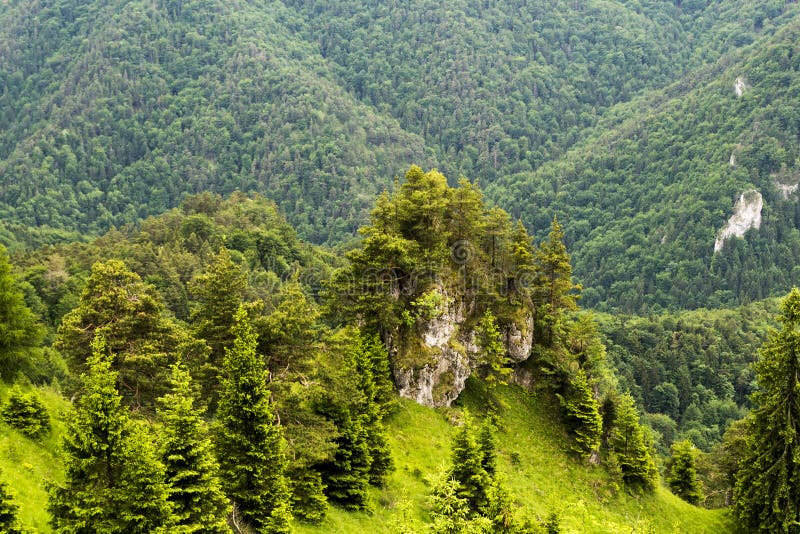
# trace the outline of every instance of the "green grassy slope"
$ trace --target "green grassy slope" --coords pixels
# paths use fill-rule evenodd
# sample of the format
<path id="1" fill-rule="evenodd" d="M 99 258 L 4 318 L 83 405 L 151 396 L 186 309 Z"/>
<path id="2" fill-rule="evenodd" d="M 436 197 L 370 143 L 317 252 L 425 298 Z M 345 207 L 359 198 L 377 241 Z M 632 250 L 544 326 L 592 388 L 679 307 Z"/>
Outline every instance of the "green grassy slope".
<path id="1" fill-rule="evenodd" d="M 553 415 L 557 410 L 545 394 L 528 394 L 516 386 L 501 389 L 498 399 L 503 406 L 500 410 L 499 456 L 501 470 L 524 515 L 534 518 L 544 518 L 551 510 L 560 513 L 564 532 L 585 533 L 678 532 L 698 534 L 733 532 L 733 525 L 725 510 L 707 510 L 688 505 L 662 487 L 653 495 L 630 494 L 624 491 L 612 495 L 608 478 L 603 468 L 581 465 L 568 454 L 565 437 Z M 450 435 L 454 427 L 449 423 L 463 407 L 446 410 L 432 410 L 404 400 L 399 411 L 387 422 L 396 469 L 385 489 L 373 493 L 376 501 L 374 514 L 352 514 L 333 508 L 324 523 L 316 527 L 297 525 L 297 533 L 317 533 L 391 532 L 389 525 L 398 501 L 405 498 L 411 501 L 418 519 L 427 519 L 425 502 L 428 490 L 425 477 L 448 463 Z M 467 392 L 462 397 L 464 406 L 473 414 L 482 415 L 486 404 L 477 392 Z"/>
<path id="2" fill-rule="evenodd" d="M 544 394 L 530 394 L 517 387 L 502 388 L 497 399 L 502 406 L 499 411 L 499 455 L 501 470 L 520 507 L 520 513 L 532 518 L 542 518 L 554 510 L 560 514 L 564 532 L 584 533 L 677 532 L 698 534 L 733 532 L 733 524 L 724 510 L 710 511 L 688 505 L 662 487 L 653 495 L 630 494 L 624 491 L 614 495 L 604 469 L 580 464 L 569 455 L 564 435 L 553 415 L 557 409 Z M 462 407 L 445 410 L 428 409 L 405 399 L 388 422 L 391 445 L 396 468 L 385 489 L 374 491 L 374 513 L 351 513 L 331 507 L 327 519 L 319 526 L 296 524 L 297 533 L 329 533 L 388 532 L 398 502 L 404 499 L 411 501 L 417 520 L 427 521 L 426 501 L 429 490 L 427 478 L 448 463 L 450 438 L 454 427 L 452 423 L 464 408 L 479 416 L 485 413 L 486 400 L 476 391 L 466 391 Z M 57 454 L 67 401 L 52 389 L 42 389 L 40 394 L 53 419 L 53 431 L 39 442 L 30 440 L 4 424 L 0 424 L 0 467 L 20 506 L 20 520 L 35 532 L 48 532 L 45 485 L 48 480 L 58 480 L 62 475 Z M 11 389 L 4 385 L 0 389 L 0 399 L 5 400 Z"/>
<path id="3" fill-rule="evenodd" d="M 52 428 L 50 432 L 38 440 L 29 439 L 0 420 L 0 470 L 4 479 L 8 483 L 16 502 L 20 506 L 19 519 L 23 525 L 34 532 L 46 533 L 52 531 L 47 523 L 49 516 L 46 511 L 47 496 L 46 485 L 48 481 L 58 481 L 63 477 L 58 450 L 64 428 L 63 416 L 69 404 L 57 391 L 47 388 L 38 390 L 40 398 L 47 407 L 50 415 Z M 0 403 L 5 403 L 11 391 L 9 386 L 0 382 Z"/>

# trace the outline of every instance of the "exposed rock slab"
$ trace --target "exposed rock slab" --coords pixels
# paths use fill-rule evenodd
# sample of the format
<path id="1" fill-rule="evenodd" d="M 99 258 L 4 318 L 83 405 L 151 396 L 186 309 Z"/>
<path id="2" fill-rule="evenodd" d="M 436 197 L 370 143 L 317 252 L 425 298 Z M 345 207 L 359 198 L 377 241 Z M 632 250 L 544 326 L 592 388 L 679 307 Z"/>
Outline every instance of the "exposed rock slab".
<path id="1" fill-rule="evenodd" d="M 760 228 L 762 218 L 761 214 L 763 207 L 763 196 L 756 190 L 749 190 L 742 193 L 734 206 L 734 212 L 725 225 L 718 232 L 714 247 L 715 253 L 721 250 L 728 239 L 732 237 L 743 237 L 748 230 Z"/>

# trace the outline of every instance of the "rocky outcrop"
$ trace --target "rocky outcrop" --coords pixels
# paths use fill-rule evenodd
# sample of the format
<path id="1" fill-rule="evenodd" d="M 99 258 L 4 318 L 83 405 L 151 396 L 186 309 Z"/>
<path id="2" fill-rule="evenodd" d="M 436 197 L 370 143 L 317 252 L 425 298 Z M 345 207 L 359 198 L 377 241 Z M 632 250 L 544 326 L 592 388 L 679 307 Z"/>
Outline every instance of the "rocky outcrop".
<path id="1" fill-rule="evenodd" d="M 468 317 L 463 304 L 457 305 L 449 304 L 442 313 L 430 319 L 416 318 L 415 333 L 412 340 L 390 339 L 388 345 L 392 354 L 394 380 L 400 395 L 414 400 L 420 404 L 433 407 L 449 406 L 463 390 L 467 379 L 476 368 L 481 358 L 481 349 L 476 342 L 477 332 L 467 327 Z M 502 336 L 509 359 L 517 363 L 525 360 L 529 357 L 533 341 L 533 319 L 529 316 L 522 320 L 502 326 Z"/>
<path id="2" fill-rule="evenodd" d="M 741 194 L 734 207 L 734 212 L 725 225 L 718 232 L 714 247 L 715 253 L 722 249 L 726 240 L 732 237 L 742 237 L 750 228 L 759 229 L 761 224 L 761 212 L 763 208 L 763 197 L 757 190 L 748 190 Z"/>
<path id="3" fill-rule="evenodd" d="M 741 77 L 737 77 L 734 84 L 734 90 L 737 97 L 742 97 L 748 87 L 745 80 Z"/>

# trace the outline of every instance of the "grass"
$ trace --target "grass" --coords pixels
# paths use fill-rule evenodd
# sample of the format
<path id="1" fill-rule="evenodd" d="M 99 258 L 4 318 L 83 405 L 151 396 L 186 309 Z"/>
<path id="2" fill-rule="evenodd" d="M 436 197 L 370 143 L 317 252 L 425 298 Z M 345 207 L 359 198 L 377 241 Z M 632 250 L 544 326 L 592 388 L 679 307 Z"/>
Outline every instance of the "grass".
<path id="1" fill-rule="evenodd" d="M 373 513 L 352 514 L 332 507 L 327 519 L 319 526 L 297 525 L 297 533 L 388 533 L 397 504 L 402 498 L 411 501 L 417 520 L 427 521 L 426 501 L 429 489 L 425 478 L 448 464 L 450 439 L 454 426 L 451 422 L 457 420 L 465 408 L 476 417 L 484 416 L 487 405 L 496 405 L 499 425 L 499 467 L 519 505 L 519 514 L 535 519 L 542 519 L 552 512 L 559 513 L 563 533 L 637 534 L 652 533 L 721 534 L 735 530 L 726 510 L 708 510 L 689 505 L 661 486 L 653 495 L 615 490 L 604 468 L 580 463 L 570 455 L 563 433 L 555 417 L 557 406 L 543 393 L 528 393 L 517 387 L 503 387 L 491 399 L 472 382 L 459 399 L 460 407 L 438 410 L 418 406 L 411 401 L 403 400 L 399 411 L 387 423 L 396 469 L 385 488 L 373 492 L 375 504 Z"/>
<path id="2" fill-rule="evenodd" d="M 18 517 L 22 525 L 35 532 L 44 533 L 52 532 L 48 524 L 49 515 L 46 510 L 47 498 L 46 485 L 48 481 L 59 481 L 63 479 L 62 467 L 57 453 L 64 428 L 64 414 L 69 404 L 58 391 L 50 388 L 34 388 L 30 386 L 23 386 L 24 391 L 35 389 L 43 403 L 47 406 L 51 419 L 52 429 L 38 440 L 32 440 L 0 420 L 0 468 L 3 480 L 7 482 L 16 503 L 20 506 Z M 5 403 L 11 391 L 11 387 L 0 382 L 0 403 Z"/>
<path id="3" fill-rule="evenodd" d="M 427 478 L 448 464 L 454 424 L 466 408 L 475 418 L 485 415 L 487 406 L 496 406 L 499 426 L 499 468 L 519 506 L 519 513 L 535 519 L 544 517 L 554 511 L 560 515 L 563 533 L 600 533 L 607 534 L 666 533 L 719 534 L 735 531 L 726 510 L 707 510 L 689 505 L 661 487 L 653 495 L 613 491 L 613 485 L 602 467 L 586 465 L 575 460 L 568 451 L 564 435 L 556 419 L 557 407 L 545 393 L 528 393 L 517 387 L 502 387 L 491 397 L 471 380 L 470 386 L 459 399 L 459 406 L 449 409 L 430 409 L 404 399 L 400 401 L 398 411 L 386 422 L 395 468 L 385 488 L 372 490 L 374 504 L 372 513 L 351 513 L 331 506 L 322 525 L 295 524 L 295 532 L 302 534 L 388 533 L 398 505 L 403 500 L 410 502 L 415 517 L 421 523 L 429 520 L 426 503 L 429 490 Z M 24 525 L 35 532 L 49 533 L 45 481 L 60 480 L 63 475 L 57 453 L 64 427 L 63 415 L 69 403 L 56 391 L 46 388 L 37 390 L 53 419 L 53 430 L 40 441 L 33 441 L 0 422 L 0 468 L 20 507 L 20 518 Z M 0 384 L 0 401 L 5 401 L 10 391 L 8 386 Z"/>

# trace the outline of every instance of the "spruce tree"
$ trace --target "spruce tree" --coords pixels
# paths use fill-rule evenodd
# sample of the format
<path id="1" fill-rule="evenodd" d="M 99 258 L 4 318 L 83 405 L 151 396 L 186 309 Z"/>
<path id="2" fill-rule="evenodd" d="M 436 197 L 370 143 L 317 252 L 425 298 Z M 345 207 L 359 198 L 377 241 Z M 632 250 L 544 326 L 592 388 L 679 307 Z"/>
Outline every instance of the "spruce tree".
<path id="1" fill-rule="evenodd" d="M 25 372 L 31 368 L 44 333 L 42 327 L 38 324 L 34 315 L 25 303 L 24 297 L 13 276 L 7 253 L 4 247 L 0 244 L 0 379 L 7 381 L 13 380 L 18 372 Z"/>
<path id="2" fill-rule="evenodd" d="M 667 465 L 667 482 L 672 492 L 691 504 L 698 504 L 703 497 L 700 482 L 697 477 L 696 463 L 699 452 L 689 440 L 673 442 L 671 449 L 671 456 Z"/>
<path id="3" fill-rule="evenodd" d="M 356 384 L 361 395 L 361 399 L 356 408 L 359 415 L 363 421 L 367 438 L 367 445 L 370 458 L 369 475 L 370 483 L 377 486 L 382 486 L 393 467 L 385 429 L 382 420 L 381 408 L 376 399 L 377 392 L 374 375 L 373 359 L 370 350 L 376 347 L 371 346 L 368 339 L 357 333 L 350 355 L 350 364 L 356 378 Z"/>
<path id="4" fill-rule="evenodd" d="M 602 430 L 602 418 L 599 411 L 599 404 L 595 398 L 584 370 L 579 368 L 573 373 L 565 396 L 560 398 L 565 415 L 565 421 L 573 441 L 572 449 L 583 457 L 588 457 L 597 451 L 600 445 Z"/>
<path id="5" fill-rule="evenodd" d="M 800 434 L 800 290 L 795 288 L 782 300 L 780 320 L 782 327 L 779 331 L 771 333 L 760 353 L 760 359 L 754 365 L 759 388 L 752 396 L 754 407 L 748 419 L 745 454 L 739 465 L 734 492 L 734 513 L 749 532 L 792 533 L 800 532 L 800 446 L 797 441 Z"/>
<path id="6" fill-rule="evenodd" d="M 537 340 L 541 345 L 550 346 L 557 340 L 555 336 L 558 324 L 564 311 L 577 309 L 577 298 L 576 291 L 580 290 L 580 286 L 573 283 L 572 278 L 572 269 L 569 255 L 563 241 L 564 234 L 556 216 L 554 216 L 548 239 L 540 245 L 535 255 L 534 268 L 536 272 L 536 281 L 534 291 L 534 303 L 536 307 Z"/>
<path id="7" fill-rule="evenodd" d="M 172 520 L 164 469 L 158 460 L 148 431 L 132 420 L 116 389 L 116 372 L 111 370 L 111 356 L 107 354 L 104 339 L 98 336 L 92 343 L 92 354 L 87 361 L 88 373 L 83 380 L 84 388 L 71 415 L 63 446 L 65 462 L 65 483 L 52 487 L 48 507 L 52 516 L 51 523 L 56 532 L 120 534 L 153 532 L 168 528 Z"/>
<path id="8" fill-rule="evenodd" d="M 371 457 L 369 453 L 368 433 L 365 427 L 366 418 L 351 410 L 347 404 L 337 399 L 329 399 L 320 409 L 337 427 L 339 434 L 335 441 L 336 449 L 332 459 L 319 466 L 326 489 L 326 495 L 332 502 L 350 510 L 365 510 L 369 508 L 369 490 Z"/>
<path id="9" fill-rule="evenodd" d="M 457 495 L 466 501 L 469 509 L 473 514 L 477 514 L 488 505 L 488 489 L 492 481 L 491 477 L 484 467 L 484 454 L 476 438 L 476 431 L 468 415 L 463 424 L 456 432 L 452 440 L 451 467 L 449 474 L 457 483 Z M 484 439 L 484 446 L 489 441 Z"/>
<path id="10" fill-rule="evenodd" d="M 222 490 L 218 475 L 219 469 L 205 423 L 201 417 L 201 410 L 195 409 L 191 378 L 188 372 L 175 365 L 172 370 L 171 381 L 172 391 L 159 399 L 158 415 L 163 424 L 160 453 L 166 472 L 166 479 L 169 486 L 169 500 L 172 504 L 175 521 L 174 532 L 189 533 L 199 532 L 218 533 L 230 532 L 227 522 L 230 506 Z"/>
<path id="11" fill-rule="evenodd" d="M 6 483 L 2 478 L 2 473 L 0 470 L 0 533 L 15 534 L 21 533 L 17 520 L 17 515 L 19 507 L 14 501 Z"/>
<path id="12" fill-rule="evenodd" d="M 236 512 L 260 533 L 282 533 L 290 531 L 290 498 L 285 477 L 287 464 L 284 452 L 285 446 L 281 430 L 272 407 L 264 362 L 256 352 L 257 340 L 244 307 L 240 306 L 234 317 L 232 346 L 225 349 L 220 397 L 217 418 L 218 423 L 217 454 L 221 469 L 224 490 L 233 503 Z"/>
<path id="13" fill-rule="evenodd" d="M 200 374 L 201 384 L 203 388 L 204 398 L 213 411 L 216 407 L 218 395 L 218 376 L 221 372 L 226 348 L 231 346 L 233 340 L 234 316 L 243 302 L 246 285 L 246 279 L 241 267 L 234 263 L 227 249 L 222 247 L 207 267 L 205 272 L 191 280 L 188 287 L 195 301 L 191 313 L 190 320 L 196 336 L 204 340 L 211 350 L 205 367 Z"/>
<path id="14" fill-rule="evenodd" d="M 616 398 L 614 409 L 614 419 L 610 430 L 609 443 L 609 450 L 615 455 L 620 467 L 623 481 L 627 484 L 650 490 L 654 489 L 658 481 L 658 473 L 650 451 L 650 444 L 647 436 L 639 421 L 639 416 L 634 404 L 633 398 L 627 393 Z"/>
<path id="15" fill-rule="evenodd" d="M 156 397 L 164 392 L 169 367 L 177 358 L 180 334 L 178 326 L 165 315 L 163 303 L 154 287 L 145 283 L 119 259 L 95 263 L 77 306 L 63 318 L 54 346 L 64 355 L 73 371 L 77 373 L 86 371 L 94 337 L 102 336 L 109 352 L 113 356 L 112 369 L 118 373 L 118 387 L 126 401 L 138 407 L 153 409 Z"/>

